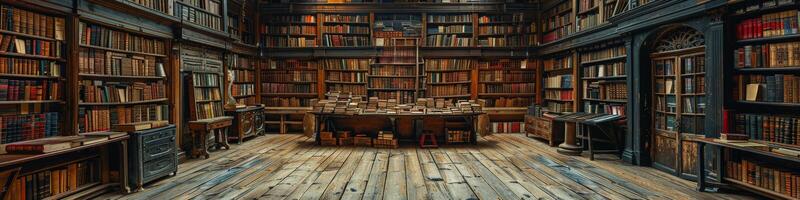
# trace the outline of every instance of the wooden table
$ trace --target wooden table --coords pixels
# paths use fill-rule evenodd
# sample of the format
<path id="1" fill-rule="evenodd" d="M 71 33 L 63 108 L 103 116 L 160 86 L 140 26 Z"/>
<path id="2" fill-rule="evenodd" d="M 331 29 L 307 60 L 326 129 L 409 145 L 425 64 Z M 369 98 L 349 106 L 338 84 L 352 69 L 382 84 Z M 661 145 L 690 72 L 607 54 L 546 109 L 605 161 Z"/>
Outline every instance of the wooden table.
<path id="1" fill-rule="evenodd" d="M 97 156 L 92 154 L 100 154 L 101 170 L 101 175 L 100 182 L 88 184 L 68 192 L 59 194 L 48 198 L 53 199 L 61 199 L 72 195 L 81 196 L 86 196 L 97 195 L 109 188 L 116 186 L 122 191 L 126 193 L 130 193 L 131 189 L 127 183 L 128 177 L 128 157 L 127 148 L 129 136 L 125 135 L 104 141 L 92 144 L 41 154 L 10 154 L 0 155 L 0 171 L 3 171 L 15 168 L 20 168 L 20 174 L 34 173 L 40 170 L 61 166 L 59 163 L 65 163 L 84 158 Z M 114 183 L 108 182 L 109 178 L 108 172 L 102 170 L 108 170 L 108 163 L 109 159 L 118 159 L 120 173 L 118 183 Z M 96 148 L 108 146 L 116 143 L 119 155 L 110 155 L 100 152 Z"/>
<path id="2" fill-rule="evenodd" d="M 208 142 L 209 134 L 214 134 L 214 147 L 220 149 L 223 147 L 230 149 L 227 139 L 228 128 L 232 125 L 233 119 L 234 118 L 227 116 L 213 118 L 194 121 L 191 121 L 187 124 L 192 135 L 192 144 L 191 157 L 196 158 L 201 155 L 208 159 L 209 155 L 207 144 Z"/>
<path id="3" fill-rule="evenodd" d="M 477 144 L 477 130 L 475 125 L 475 121 L 479 115 L 484 114 L 483 112 L 445 114 L 441 113 L 429 113 L 425 114 L 421 113 L 384 114 L 382 113 L 363 113 L 351 115 L 343 114 L 326 113 L 318 112 L 310 112 L 315 115 L 315 139 L 317 144 L 321 144 L 321 139 L 319 133 L 322 125 L 327 123 L 330 120 L 338 118 L 362 118 L 366 120 L 371 119 L 378 119 L 389 120 L 393 129 L 393 133 L 397 134 L 397 124 L 396 122 L 398 118 L 405 117 L 410 118 L 417 123 L 426 119 L 439 118 L 463 118 L 470 130 L 471 133 L 470 138 L 470 143 Z M 415 139 L 418 139 L 421 132 L 424 127 L 423 123 L 414 126 Z"/>

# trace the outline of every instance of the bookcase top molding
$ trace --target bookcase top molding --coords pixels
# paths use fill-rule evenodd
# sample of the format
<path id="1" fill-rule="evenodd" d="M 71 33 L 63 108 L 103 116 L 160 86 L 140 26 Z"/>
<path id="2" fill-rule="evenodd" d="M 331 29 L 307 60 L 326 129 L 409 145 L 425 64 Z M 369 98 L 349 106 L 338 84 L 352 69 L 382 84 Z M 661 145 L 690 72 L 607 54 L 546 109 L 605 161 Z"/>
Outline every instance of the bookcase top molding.
<path id="1" fill-rule="evenodd" d="M 535 4 L 505 3 L 452 3 L 448 4 L 440 3 L 348 3 L 336 4 L 314 3 L 283 3 L 279 4 L 261 4 L 259 10 L 265 14 L 288 13 L 295 13 L 299 14 L 304 13 L 380 13 L 460 13 L 470 12 L 487 13 L 500 13 L 514 11 L 534 11 L 537 9 Z"/>

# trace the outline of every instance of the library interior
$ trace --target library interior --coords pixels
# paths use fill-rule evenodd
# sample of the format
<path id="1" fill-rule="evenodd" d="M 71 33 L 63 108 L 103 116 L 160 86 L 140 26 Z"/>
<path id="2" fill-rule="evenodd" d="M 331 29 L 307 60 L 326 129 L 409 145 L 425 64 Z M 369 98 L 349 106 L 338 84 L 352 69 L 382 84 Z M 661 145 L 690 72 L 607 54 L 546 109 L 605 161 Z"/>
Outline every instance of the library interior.
<path id="1" fill-rule="evenodd" d="M 0 0 L 0 199 L 18 200 L 61 199 L 597 199 L 800 199 L 800 0 Z"/>

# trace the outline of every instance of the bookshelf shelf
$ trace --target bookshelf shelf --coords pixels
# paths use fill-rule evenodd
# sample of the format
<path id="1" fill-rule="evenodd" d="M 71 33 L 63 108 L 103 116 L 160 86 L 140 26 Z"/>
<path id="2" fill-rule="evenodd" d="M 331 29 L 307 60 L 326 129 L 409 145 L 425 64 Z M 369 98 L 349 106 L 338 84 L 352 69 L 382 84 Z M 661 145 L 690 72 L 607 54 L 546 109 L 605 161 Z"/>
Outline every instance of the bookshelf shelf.
<path id="1" fill-rule="evenodd" d="M 265 96 L 302 96 L 306 97 L 313 96 L 317 96 L 317 94 L 315 93 L 263 93 L 260 95 Z"/>
<path id="2" fill-rule="evenodd" d="M 408 76 L 410 75 L 367 75 L 367 77 L 378 78 L 411 78 L 424 77 L 424 75 L 420 75 L 416 76 L 412 75 Z"/>
<path id="3" fill-rule="evenodd" d="M 761 8 L 741 13 L 734 13 L 730 15 L 731 17 L 738 18 L 744 18 L 757 16 L 765 14 L 783 11 L 787 10 L 796 9 L 799 4 L 797 3 L 789 3 L 791 4 L 779 5 L 766 8 Z"/>
<path id="4" fill-rule="evenodd" d="M 796 103 L 790 103 L 776 102 L 772 102 L 752 101 L 737 101 L 737 102 L 742 104 L 757 105 L 771 106 L 790 107 L 796 107 L 800 108 L 800 104 Z"/>
<path id="5" fill-rule="evenodd" d="M 430 82 L 426 84 L 431 85 L 449 85 L 466 84 L 470 84 L 473 82 L 471 81 L 458 81 L 456 82 Z"/>
<path id="6" fill-rule="evenodd" d="M 83 44 L 78 45 L 81 47 L 97 49 L 103 50 L 116 52 L 129 54 L 133 54 L 151 56 L 166 58 L 166 55 L 149 53 L 140 52 L 124 50 L 112 48 L 103 47 L 91 45 Z"/>
<path id="7" fill-rule="evenodd" d="M 800 34 L 794 34 L 792 35 L 776 36 L 760 38 L 748 39 L 740 40 L 736 41 L 737 46 L 738 45 L 744 45 L 758 43 L 769 43 L 787 41 L 795 41 L 800 40 Z"/>
<path id="8" fill-rule="evenodd" d="M 607 76 L 603 77 L 583 77 L 580 79 L 585 80 L 614 80 L 625 79 L 628 77 L 626 76 Z"/>
<path id="9" fill-rule="evenodd" d="M 756 68 L 734 68 L 735 71 L 742 72 L 767 72 L 778 73 L 785 72 L 789 73 L 796 72 L 800 71 L 800 66 L 792 66 L 790 67 L 776 67 L 766 68 L 762 67 Z"/>
<path id="10" fill-rule="evenodd" d="M 360 85 L 364 85 L 368 83 L 366 82 L 355 82 L 339 81 L 325 81 L 325 83 L 338 84 L 345 84 Z"/>
<path id="11" fill-rule="evenodd" d="M 740 181 L 735 179 L 729 178 L 724 178 L 725 181 L 732 183 L 733 186 L 741 188 L 749 191 L 753 191 L 757 193 L 759 193 L 766 196 L 777 197 L 784 199 L 794 199 L 794 197 L 792 197 L 766 189 L 746 183 Z"/>
<path id="12" fill-rule="evenodd" d="M 208 100 L 195 100 L 195 103 L 203 103 L 216 102 L 220 102 L 223 100 L 219 99 L 212 99 Z"/>
<path id="13" fill-rule="evenodd" d="M 367 90 L 382 91 L 412 91 L 421 90 L 425 90 L 425 88 L 367 88 Z"/>
<path id="14" fill-rule="evenodd" d="M 602 102 L 611 103 L 627 103 L 627 100 L 617 99 L 601 99 L 587 98 L 583 98 L 583 100 L 588 101 Z"/>
<path id="15" fill-rule="evenodd" d="M 466 94 L 464 95 L 447 95 L 435 96 L 431 96 L 431 98 L 464 98 L 472 96 L 470 94 Z"/>
<path id="16" fill-rule="evenodd" d="M 78 75 L 85 78 L 99 78 L 118 79 L 116 78 L 123 79 L 145 79 L 162 80 L 166 79 L 166 77 L 154 76 L 132 76 L 114 75 L 94 74 L 88 74 L 82 73 Z"/>
<path id="17" fill-rule="evenodd" d="M 479 96 L 504 96 L 521 97 L 525 97 L 534 96 L 537 94 L 533 93 L 480 93 Z"/>
<path id="18" fill-rule="evenodd" d="M 15 74 L 0 74 L 0 77 L 17 78 L 37 79 L 62 79 L 61 77 L 57 76 L 53 76 L 35 75 Z"/>
<path id="19" fill-rule="evenodd" d="M 154 103 L 158 103 L 165 102 L 169 99 L 165 98 L 159 98 L 161 99 L 156 99 L 139 101 L 119 102 L 112 102 L 98 103 L 94 103 L 80 102 L 79 105 L 82 106 L 106 106 L 127 105 L 148 104 Z"/>
<path id="20" fill-rule="evenodd" d="M 568 72 L 572 70 L 572 68 L 561 68 L 557 69 L 553 69 L 545 70 L 545 73 L 560 72 Z"/>
<path id="21" fill-rule="evenodd" d="M 569 87 L 571 88 L 560 88 L 550 87 L 548 88 L 544 88 L 542 89 L 549 90 L 571 90 L 574 88 Z"/>
<path id="22" fill-rule="evenodd" d="M 424 71 L 429 72 L 465 72 L 472 71 L 472 69 L 450 69 L 434 70 L 427 69 Z"/>
<path id="23" fill-rule="evenodd" d="M 65 104 L 65 101 L 57 100 L 28 100 L 24 101 L 0 101 L 0 105 L 4 105 L 21 104 L 50 104 L 52 103 Z"/>
<path id="24" fill-rule="evenodd" d="M 56 41 L 56 39 L 52 38 L 34 35 L 16 32 L 14 31 L 4 30 L 0 29 L 0 34 L 2 34 L 18 36 L 34 39 L 48 41 Z"/>
<path id="25" fill-rule="evenodd" d="M 581 65 L 585 65 L 596 64 L 606 62 L 618 61 L 623 59 L 627 58 L 627 55 L 621 55 L 623 56 L 618 56 L 607 58 L 594 60 L 584 61 L 581 62 Z"/>
<path id="26" fill-rule="evenodd" d="M 42 59 L 60 61 L 60 62 L 64 62 L 67 60 L 66 59 L 55 57 L 46 56 L 34 55 L 17 53 L 9 52 L 0 52 L 0 56 L 23 57 L 22 58 Z"/>
<path id="27" fill-rule="evenodd" d="M 222 17 L 218 14 L 214 13 L 202 8 L 196 6 L 191 4 L 180 1 L 175 1 L 175 2 L 180 4 L 183 6 L 185 6 L 204 13 L 215 17 L 221 18 Z"/>

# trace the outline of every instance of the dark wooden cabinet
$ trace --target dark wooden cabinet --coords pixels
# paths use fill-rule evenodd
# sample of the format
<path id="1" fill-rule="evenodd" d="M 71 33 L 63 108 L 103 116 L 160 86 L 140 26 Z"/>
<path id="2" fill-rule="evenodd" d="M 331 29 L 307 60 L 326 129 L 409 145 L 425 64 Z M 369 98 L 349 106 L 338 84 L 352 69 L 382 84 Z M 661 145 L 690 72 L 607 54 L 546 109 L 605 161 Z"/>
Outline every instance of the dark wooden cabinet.
<path id="1" fill-rule="evenodd" d="M 232 128 L 231 127 L 232 132 L 228 134 L 228 139 L 237 139 L 239 144 L 241 144 L 244 138 L 263 134 L 265 129 L 264 120 L 264 108 L 261 106 L 249 106 L 247 107 L 241 108 L 234 110 L 229 110 L 225 111 L 225 115 L 234 117 Z"/>
<path id="2" fill-rule="evenodd" d="M 130 133 L 130 138 L 131 144 L 128 148 L 129 160 L 129 185 L 136 187 L 136 190 L 141 190 L 143 185 L 153 180 L 177 173 L 177 166 L 178 162 L 177 158 L 176 131 L 174 124 L 173 125 L 157 128 Z"/>

